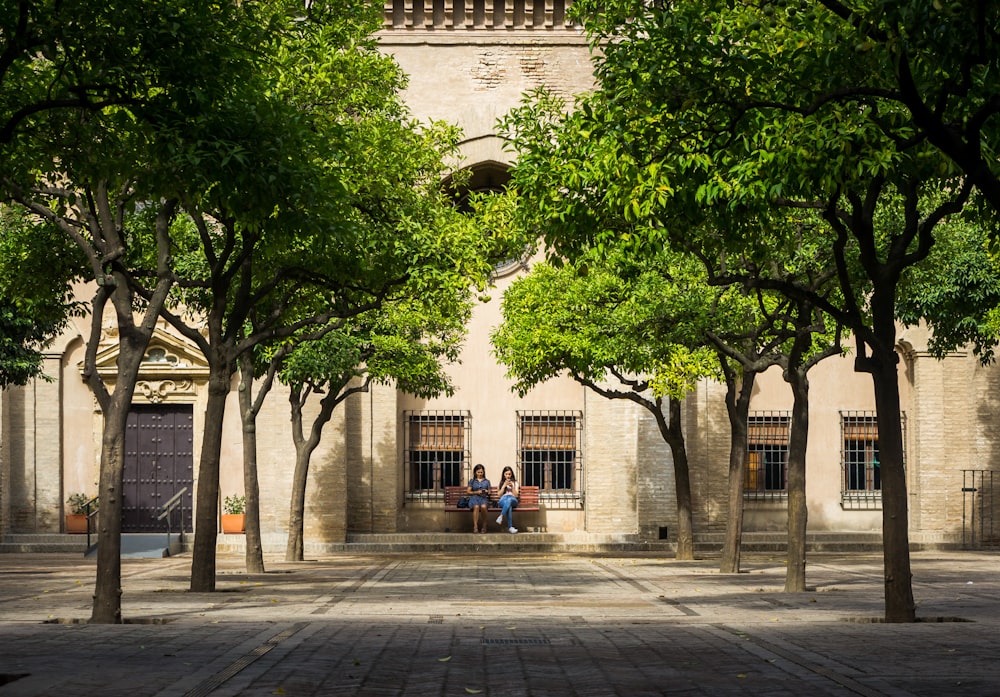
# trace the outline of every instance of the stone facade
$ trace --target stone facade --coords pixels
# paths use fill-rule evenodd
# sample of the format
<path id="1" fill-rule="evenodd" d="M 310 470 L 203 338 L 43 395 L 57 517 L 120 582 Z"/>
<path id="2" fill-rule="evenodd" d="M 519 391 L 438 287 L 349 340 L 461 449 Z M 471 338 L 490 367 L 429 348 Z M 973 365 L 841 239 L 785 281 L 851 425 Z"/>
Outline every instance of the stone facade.
<path id="1" fill-rule="evenodd" d="M 461 479 L 480 461 L 495 481 L 504 465 L 516 465 L 536 415 L 577 426 L 570 493 L 542 495 L 542 512 L 517 516 L 522 528 L 640 540 L 673 539 L 677 524 L 671 456 L 650 414 L 628 401 L 608 401 L 567 378 L 552 380 L 519 398 L 492 356 L 488 335 L 499 320 L 502 293 L 531 262 L 498 270 L 490 300 L 475 308 L 461 362 L 450 369 L 457 391 L 453 396 L 422 400 L 379 385 L 352 397 L 336 411 L 312 460 L 307 491 L 305 537 L 307 549 L 345 542 L 353 534 L 471 530 L 469 517 L 443 511 L 440 493 L 417 486 L 418 471 L 408 461 L 423 446 L 414 443 L 413 419 L 459 417 L 464 429 Z M 388 1 L 380 44 L 411 76 L 406 97 L 415 117 L 457 122 L 464 134 L 461 166 L 500 174 L 511 160 L 496 132 L 496 120 L 519 102 L 524 92 L 544 84 L 568 97 L 593 85 L 590 51 L 580 31 L 565 22 L 565 2 L 458 0 Z M 1000 471 L 1000 439 L 996 434 L 1000 370 L 982 366 L 970 353 L 956 353 L 939 362 L 926 355 L 926 335 L 917 328 L 900 333 L 900 384 L 904 409 L 912 540 L 951 543 L 962 539 L 971 494 L 963 491 L 962 469 Z M 79 319 L 49 351 L 45 372 L 51 379 L 0 394 L 0 534 L 60 532 L 66 497 L 76 491 L 94 492 L 99 461 L 101 416 L 80 374 L 87 323 Z M 882 528 L 880 508 L 845 506 L 842 425 L 845 413 L 874 413 L 871 379 L 853 372 L 851 356 L 824 361 L 811 375 L 811 428 L 808 453 L 807 492 L 811 532 L 876 533 Z M 704 381 L 685 401 L 683 413 L 691 467 L 696 537 L 723 531 L 725 523 L 729 429 L 721 385 Z M 191 408 L 193 416 L 192 461 L 198 462 L 205 399 L 203 359 L 164 327 L 155 337 L 142 372 L 136 403 Z M 294 458 L 286 392 L 278 386 L 258 418 L 262 530 L 267 551 L 283 549 Z M 222 497 L 242 492 L 241 433 L 234 385 L 224 427 Z M 792 396 L 775 368 L 759 378 L 751 406 L 752 414 L 790 413 Z M 747 501 L 746 530 L 782 532 L 786 521 L 782 496 Z M 110 320 L 101 349 L 103 365 L 113 367 L 116 337 Z"/>

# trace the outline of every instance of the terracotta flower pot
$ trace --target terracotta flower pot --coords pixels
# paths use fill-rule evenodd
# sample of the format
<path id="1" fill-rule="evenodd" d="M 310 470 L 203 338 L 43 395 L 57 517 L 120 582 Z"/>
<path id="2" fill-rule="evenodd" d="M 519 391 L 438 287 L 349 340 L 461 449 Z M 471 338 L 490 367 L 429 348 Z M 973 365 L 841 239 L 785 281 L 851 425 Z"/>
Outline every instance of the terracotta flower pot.
<path id="1" fill-rule="evenodd" d="M 245 532 L 245 514 L 221 514 L 222 529 L 223 533 L 230 534 L 240 534 Z"/>
<path id="2" fill-rule="evenodd" d="M 65 514 L 65 529 L 66 533 L 78 534 L 87 532 L 87 516 L 84 514 Z"/>

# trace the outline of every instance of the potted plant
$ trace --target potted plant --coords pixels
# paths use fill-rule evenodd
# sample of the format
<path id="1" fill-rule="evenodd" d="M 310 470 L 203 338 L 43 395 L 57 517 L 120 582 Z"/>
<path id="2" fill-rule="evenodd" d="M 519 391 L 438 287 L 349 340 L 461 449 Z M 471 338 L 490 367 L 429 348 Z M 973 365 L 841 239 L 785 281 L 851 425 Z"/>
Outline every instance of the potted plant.
<path id="1" fill-rule="evenodd" d="M 65 528 L 66 532 L 75 534 L 86 533 L 88 529 L 88 513 L 96 512 L 98 503 L 96 499 L 91 505 L 88 512 L 87 504 L 91 497 L 84 493 L 80 492 L 72 494 L 68 497 L 69 511 L 65 516 Z"/>
<path id="2" fill-rule="evenodd" d="M 245 496 L 230 495 L 225 498 L 223 504 L 223 513 L 221 517 L 222 527 L 223 532 L 229 534 L 239 534 L 245 532 Z"/>

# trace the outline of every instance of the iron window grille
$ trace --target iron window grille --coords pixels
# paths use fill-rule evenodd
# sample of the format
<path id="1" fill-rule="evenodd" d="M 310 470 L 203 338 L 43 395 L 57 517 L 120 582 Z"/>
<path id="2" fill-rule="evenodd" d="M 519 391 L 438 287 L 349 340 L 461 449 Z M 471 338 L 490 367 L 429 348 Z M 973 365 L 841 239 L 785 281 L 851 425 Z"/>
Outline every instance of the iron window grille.
<path id="1" fill-rule="evenodd" d="M 878 426 L 876 413 L 872 411 L 846 411 L 841 413 L 842 451 L 842 485 L 841 500 L 843 508 L 864 510 L 881 509 L 882 505 Z M 901 421 L 903 437 L 903 454 L 905 467 L 906 422 L 905 414 L 901 414 Z"/>
<path id="2" fill-rule="evenodd" d="M 404 412 L 404 455 L 407 498 L 411 500 L 426 499 L 443 499 L 444 488 L 448 486 L 460 486 L 469 479 L 471 417 L 468 411 L 436 410 Z"/>
<path id="3" fill-rule="evenodd" d="M 540 499 L 550 507 L 581 507 L 583 502 L 583 427 L 582 412 L 574 411 L 521 411 L 517 413 L 519 453 L 518 464 L 520 482 L 524 485 L 538 486 Z"/>
<path id="4" fill-rule="evenodd" d="M 788 450 L 790 426 L 790 414 L 786 411 L 768 411 L 766 412 L 753 412 L 748 418 L 748 439 L 746 465 L 744 480 L 744 499 L 756 501 L 787 501 L 787 484 Z"/>

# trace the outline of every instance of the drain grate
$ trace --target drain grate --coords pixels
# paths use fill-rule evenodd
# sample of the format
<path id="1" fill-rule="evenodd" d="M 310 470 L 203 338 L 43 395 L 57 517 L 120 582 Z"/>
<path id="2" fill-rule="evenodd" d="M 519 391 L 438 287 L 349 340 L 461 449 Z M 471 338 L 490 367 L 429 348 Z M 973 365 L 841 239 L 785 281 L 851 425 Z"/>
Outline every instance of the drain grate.
<path id="1" fill-rule="evenodd" d="M 482 638 L 482 645 L 548 645 L 551 643 L 549 639 L 543 638 L 525 638 L 503 639 L 492 639 Z"/>

